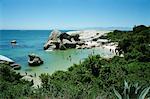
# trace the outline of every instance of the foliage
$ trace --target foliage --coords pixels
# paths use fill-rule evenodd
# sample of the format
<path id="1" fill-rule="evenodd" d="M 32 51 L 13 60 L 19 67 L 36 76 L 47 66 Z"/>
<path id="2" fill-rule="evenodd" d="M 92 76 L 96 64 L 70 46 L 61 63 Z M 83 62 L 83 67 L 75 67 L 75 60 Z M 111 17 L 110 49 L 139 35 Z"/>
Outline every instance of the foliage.
<path id="1" fill-rule="evenodd" d="M 150 27 L 147 27 L 143 25 L 139 25 L 141 26 L 135 26 L 133 29 L 133 31 L 120 31 L 116 30 L 110 33 L 108 33 L 107 38 L 110 39 L 112 40 L 110 41 L 114 41 L 119 43 L 118 46 L 118 50 L 119 52 L 124 54 L 126 60 L 133 60 L 131 59 L 143 62 L 150 62 Z"/>
<path id="2" fill-rule="evenodd" d="M 147 95 L 150 89 L 150 87 L 147 87 L 142 90 L 140 89 L 142 89 L 141 86 L 137 85 L 139 84 L 137 83 L 133 85 L 129 85 L 125 80 L 124 82 L 124 89 L 122 93 L 120 95 L 119 93 L 114 87 L 113 89 L 115 94 L 118 98 L 119 99 L 145 99 L 146 97 L 146 93 Z"/>
<path id="3" fill-rule="evenodd" d="M 43 87 L 43 89 L 45 85 L 49 86 L 46 89 L 49 94 L 51 93 L 53 97 L 58 97 L 60 96 L 64 98 L 74 99 L 79 98 L 89 99 L 94 98 L 92 99 L 99 98 L 115 98 L 115 97 L 112 91 L 113 91 L 113 87 L 117 88 L 118 89 L 123 89 L 123 84 L 122 84 L 126 79 L 129 83 L 134 84 L 135 82 L 140 84 L 141 85 L 147 85 L 147 87 L 150 83 L 150 60 L 149 62 L 150 50 L 149 46 L 150 42 L 149 40 L 150 38 L 150 28 L 145 26 L 138 26 L 133 28 L 133 31 L 122 31 L 116 30 L 110 33 L 106 36 L 109 39 L 114 42 L 118 42 L 118 51 L 123 54 L 126 57 L 122 57 L 116 56 L 111 59 L 106 59 L 102 58 L 98 55 L 94 56 L 90 56 L 81 63 L 79 64 L 75 64 L 69 68 L 68 67 L 68 71 L 58 71 L 51 75 L 52 76 L 47 76 L 41 75 L 41 79 L 46 79 L 46 82 L 43 82 L 42 87 Z"/>
<path id="4" fill-rule="evenodd" d="M 0 64 L 0 99 L 15 99 L 24 98 L 28 97 L 31 93 L 31 87 L 32 83 L 21 79 L 23 77 L 18 73 L 17 73 L 11 69 L 8 65 Z"/>
<path id="5" fill-rule="evenodd" d="M 150 69 L 150 63 L 133 62 L 129 62 L 127 61 L 123 58 L 117 57 L 117 56 L 111 59 L 104 59 L 102 58 L 98 55 L 94 56 L 89 56 L 89 58 L 85 59 L 85 61 L 77 65 L 78 64 L 76 64 L 68 69 L 69 70 L 65 72 L 63 71 L 58 71 L 51 75 L 52 76 L 47 76 L 41 75 L 41 79 L 47 79 L 42 81 L 46 81 L 42 85 L 44 89 L 45 84 L 49 87 L 46 89 L 48 93 L 53 95 L 54 97 L 58 97 L 60 96 L 64 98 L 74 99 L 78 98 L 82 98 L 87 99 L 90 97 L 97 97 L 110 98 L 114 98 L 114 94 L 112 92 L 113 87 L 119 88 L 123 88 L 123 84 L 124 80 L 126 80 L 132 84 L 136 82 L 137 82 L 142 85 L 146 85 L 150 84 L 150 73 L 149 75 Z M 94 69 L 95 68 L 99 70 L 98 74 L 94 74 L 92 69 Z"/>

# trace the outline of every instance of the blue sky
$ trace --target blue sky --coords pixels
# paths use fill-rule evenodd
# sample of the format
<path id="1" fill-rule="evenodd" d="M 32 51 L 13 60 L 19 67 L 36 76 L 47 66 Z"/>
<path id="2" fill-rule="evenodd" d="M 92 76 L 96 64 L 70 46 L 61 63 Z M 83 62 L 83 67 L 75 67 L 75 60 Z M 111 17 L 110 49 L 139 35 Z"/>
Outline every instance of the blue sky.
<path id="1" fill-rule="evenodd" d="M 150 25 L 150 0 L 0 0 L 0 28 L 3 29 L 50 29 L 54 28 L 61 29 L 84 28 L 89 27 L 131 27 L 135 25 L 141 24 Z"/>

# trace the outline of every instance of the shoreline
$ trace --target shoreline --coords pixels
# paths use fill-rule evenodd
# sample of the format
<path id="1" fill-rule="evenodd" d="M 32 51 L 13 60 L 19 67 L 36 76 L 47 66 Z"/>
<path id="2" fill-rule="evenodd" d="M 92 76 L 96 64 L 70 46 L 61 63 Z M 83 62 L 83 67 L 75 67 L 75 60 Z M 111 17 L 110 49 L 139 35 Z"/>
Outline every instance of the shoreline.
<path id="1" fill-rule="evenodd" d="M 101 43 L 100 45 L 101 41 L 92 41 L 93 38 L 97 38 L 103 35 L 105 35 L 109 32 L 111 31 L 107 31 L 91 30 L 83 30 L 78 32 L 80 32 L 80 38 L 81 40 L 85 40 L 86 41 L 85 43 L 87 48 L 83 47 L 85 48 L 81 48 L 81 51 L 86 49 L 89 50 L 91 50 L 86 52 L 87 56 L 90 55 L 92 55 L 93 50 L 99 51 L 100 54 L 102 52 L 100 52 L 102 48 L 105 51 L 110 53 L 109 49 L 110 50 L 111 49 L 115 49 L 116 44 L 115 46 L 113 45 L 109 45 L 109 42 L 107 46 L 107 44 L 102 45 Z M 18 72 L 22 75 L 23 75 L 25 79 L 33 80 L 34 84 L 35 85 L 32 87 L 37 87 L 41 85 L 41 80 L 40 82 L 39 74 L 36 74 L 36 76 L 34 76 L 35 74 L 33 73 L 37 73 L 36 70 L 38 70 L 39 69 L 35 69 L 35 71 L 30 71 L 31 72 L 25 71 L 16 71 Z M 111 52 L 113 55 L 106 54 L 104 51 L 104 56 L 102 55 L 104 58 L 112 58 L 115 54 Z M 69 34 L 74 34 L 78 31 L 69 31 Z M 80 56 L 80 54 L 84 52 L 82 52 L 79 54 L 79 52 L 77 52 Z M 73 62 L 74 58 L 73 56 L 72 60 Z M 81 61 L 85 58 L 81 59 L 79 60 Z M 42 73 L 44 73 L 49 71 L 45 71 Z M 69 65 L 69 67 L 71 66 L 73 65 Z M 104 41 L 105 43 L 105 40 L 101 40 Z M 97 55 L 97 52 L 93 52 L 96 53 Z M 78 64 L 78 62 L 75 62 L 76 63 Z M 78 50 L 77 47 L 76 50 Z M 65 61 L 70 61 L 68 60 L 67 60 Z M 61 69 L 59 70 L 64 70 L 62 69 Z M 65 55 L 64 57 L 66 57 Z M 74 61 L 73 63 L 74 65 Z M 39 68 L 38 66 L 37 68 Z M 50 66 L 49 68 L 51 68 Z M 27 76 L 26 74 L 27 72 Z M 100 34 L 97 34 L 98 33 Z M 67 50 L 66 51 L 67 53 Z M 74 54 L 73 55 L 74 57 Z M 57 69 L 56 70 L 57 72 Z"/>
<path id="2" fill-rule="evenodd" d="M 23 71 L 25 72 L 21 71 L 16 71 L 19 73 L 23 76 L 24 76 L 24 78 L 29 80 L 29 81 L 33 80 L 34 84 L 33 87 L 35 88 L 40 87 L 42 82 L 41 83 L 40 77 L 39 79 L 40 74 L 37 74 L 34 72 L 29 72 Z M 90 49 L 94 51 L 90 51 L 92 52 L 88 54 L 88 56 L 91 55 L 96 55 L 95 51 L 99 51 L 98 50 L 100 51 L 102 49 L 106 51 L 109 51 L 109 48 L 112 48 L 108 46 L 100 46 L 98 47 L 97 47 Z M 101 57 L 106 58 L 108 59 L 109 58 L 115 57 L 113 56 L 117 55 L 111 52 L 113 54 L 111 55 L 105 55 Z M 82 62 L 84 59 L 79 60 Z M 68 68 L 72 66 L 74 65 L 70 65 Z M 78 62 L 76 63 L 74 64 L 76 64 L 80 63 Z M 63 71 L 67 71 L 65 70 L 60 70 Z M 50 74 L 51 76 L 51 73 L 47 73 Z M 86 49 L 81 49 L 84 50 Z M 77 48 L 76 50 L 78 50 Z M 68 61 L 70 61 L 69 59 Z M 27 76 L 26 74 L 27 72 Z M 36 74 L 36 76 L 34 75 Z"/>

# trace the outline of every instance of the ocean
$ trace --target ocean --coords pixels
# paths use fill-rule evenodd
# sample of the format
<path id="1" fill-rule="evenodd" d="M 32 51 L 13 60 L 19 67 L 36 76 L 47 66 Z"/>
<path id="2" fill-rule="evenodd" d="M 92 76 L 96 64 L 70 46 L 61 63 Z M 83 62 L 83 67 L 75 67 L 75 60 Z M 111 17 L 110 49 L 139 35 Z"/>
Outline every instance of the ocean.
<path id="1" fill-rule="evenodd" d="M 19 72 L 23 73 L 25 72 L 33 74 L 35 73 L 38 75 L 40 75 L 42 73 L 47 73 L 51 74 L 59 70 L 65 70 L 74 64 L 78 64 L 79 62 L 84 60 L 86 58 L 92 53 L 94 52 L 94 54 L 99 54 L 102 56 L 109 56 L 114 55 L 108 50 L 102 48 L 84 49 L 76 49 L 60 50 L 50 51 L 48 52 L 43 50 L 43 47 L 49 36 L 51 32 L 51 30 L 0 30 L 0 54 L 8 57 L 15 61 L 17 63 L 21 65 L 21 70 L 16 70 Z M 34 53 L 38 55 L 44 60 L 44 64 L 41 65 L 36 67 L 32 67 L 28 65 L 28 54 L 31 54 L 29 53 Z M 16 46 L 12 46 L 10 42 L 13 40 L 15 40 L 17 41 L 17 45 Z M 70 30 L 63 30 L 60 32 L 65 32 Z M 68 60 L 68 57 L 71 56 L 71 60 Z"/>

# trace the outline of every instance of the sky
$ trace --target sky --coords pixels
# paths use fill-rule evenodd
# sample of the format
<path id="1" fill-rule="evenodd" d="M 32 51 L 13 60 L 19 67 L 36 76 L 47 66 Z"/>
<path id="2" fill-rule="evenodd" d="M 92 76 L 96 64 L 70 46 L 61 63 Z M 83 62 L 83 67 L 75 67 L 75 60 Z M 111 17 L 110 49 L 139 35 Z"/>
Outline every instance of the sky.
<path id="1" fill-rule="evenodd" d="M 134 25 L 138 25 L 142 24 L 146 25 L 150 25 L 150 0 L 0 0 L 0 29 L 70 29 L 77 28 L 98 27 L 133 27 Z"/>

